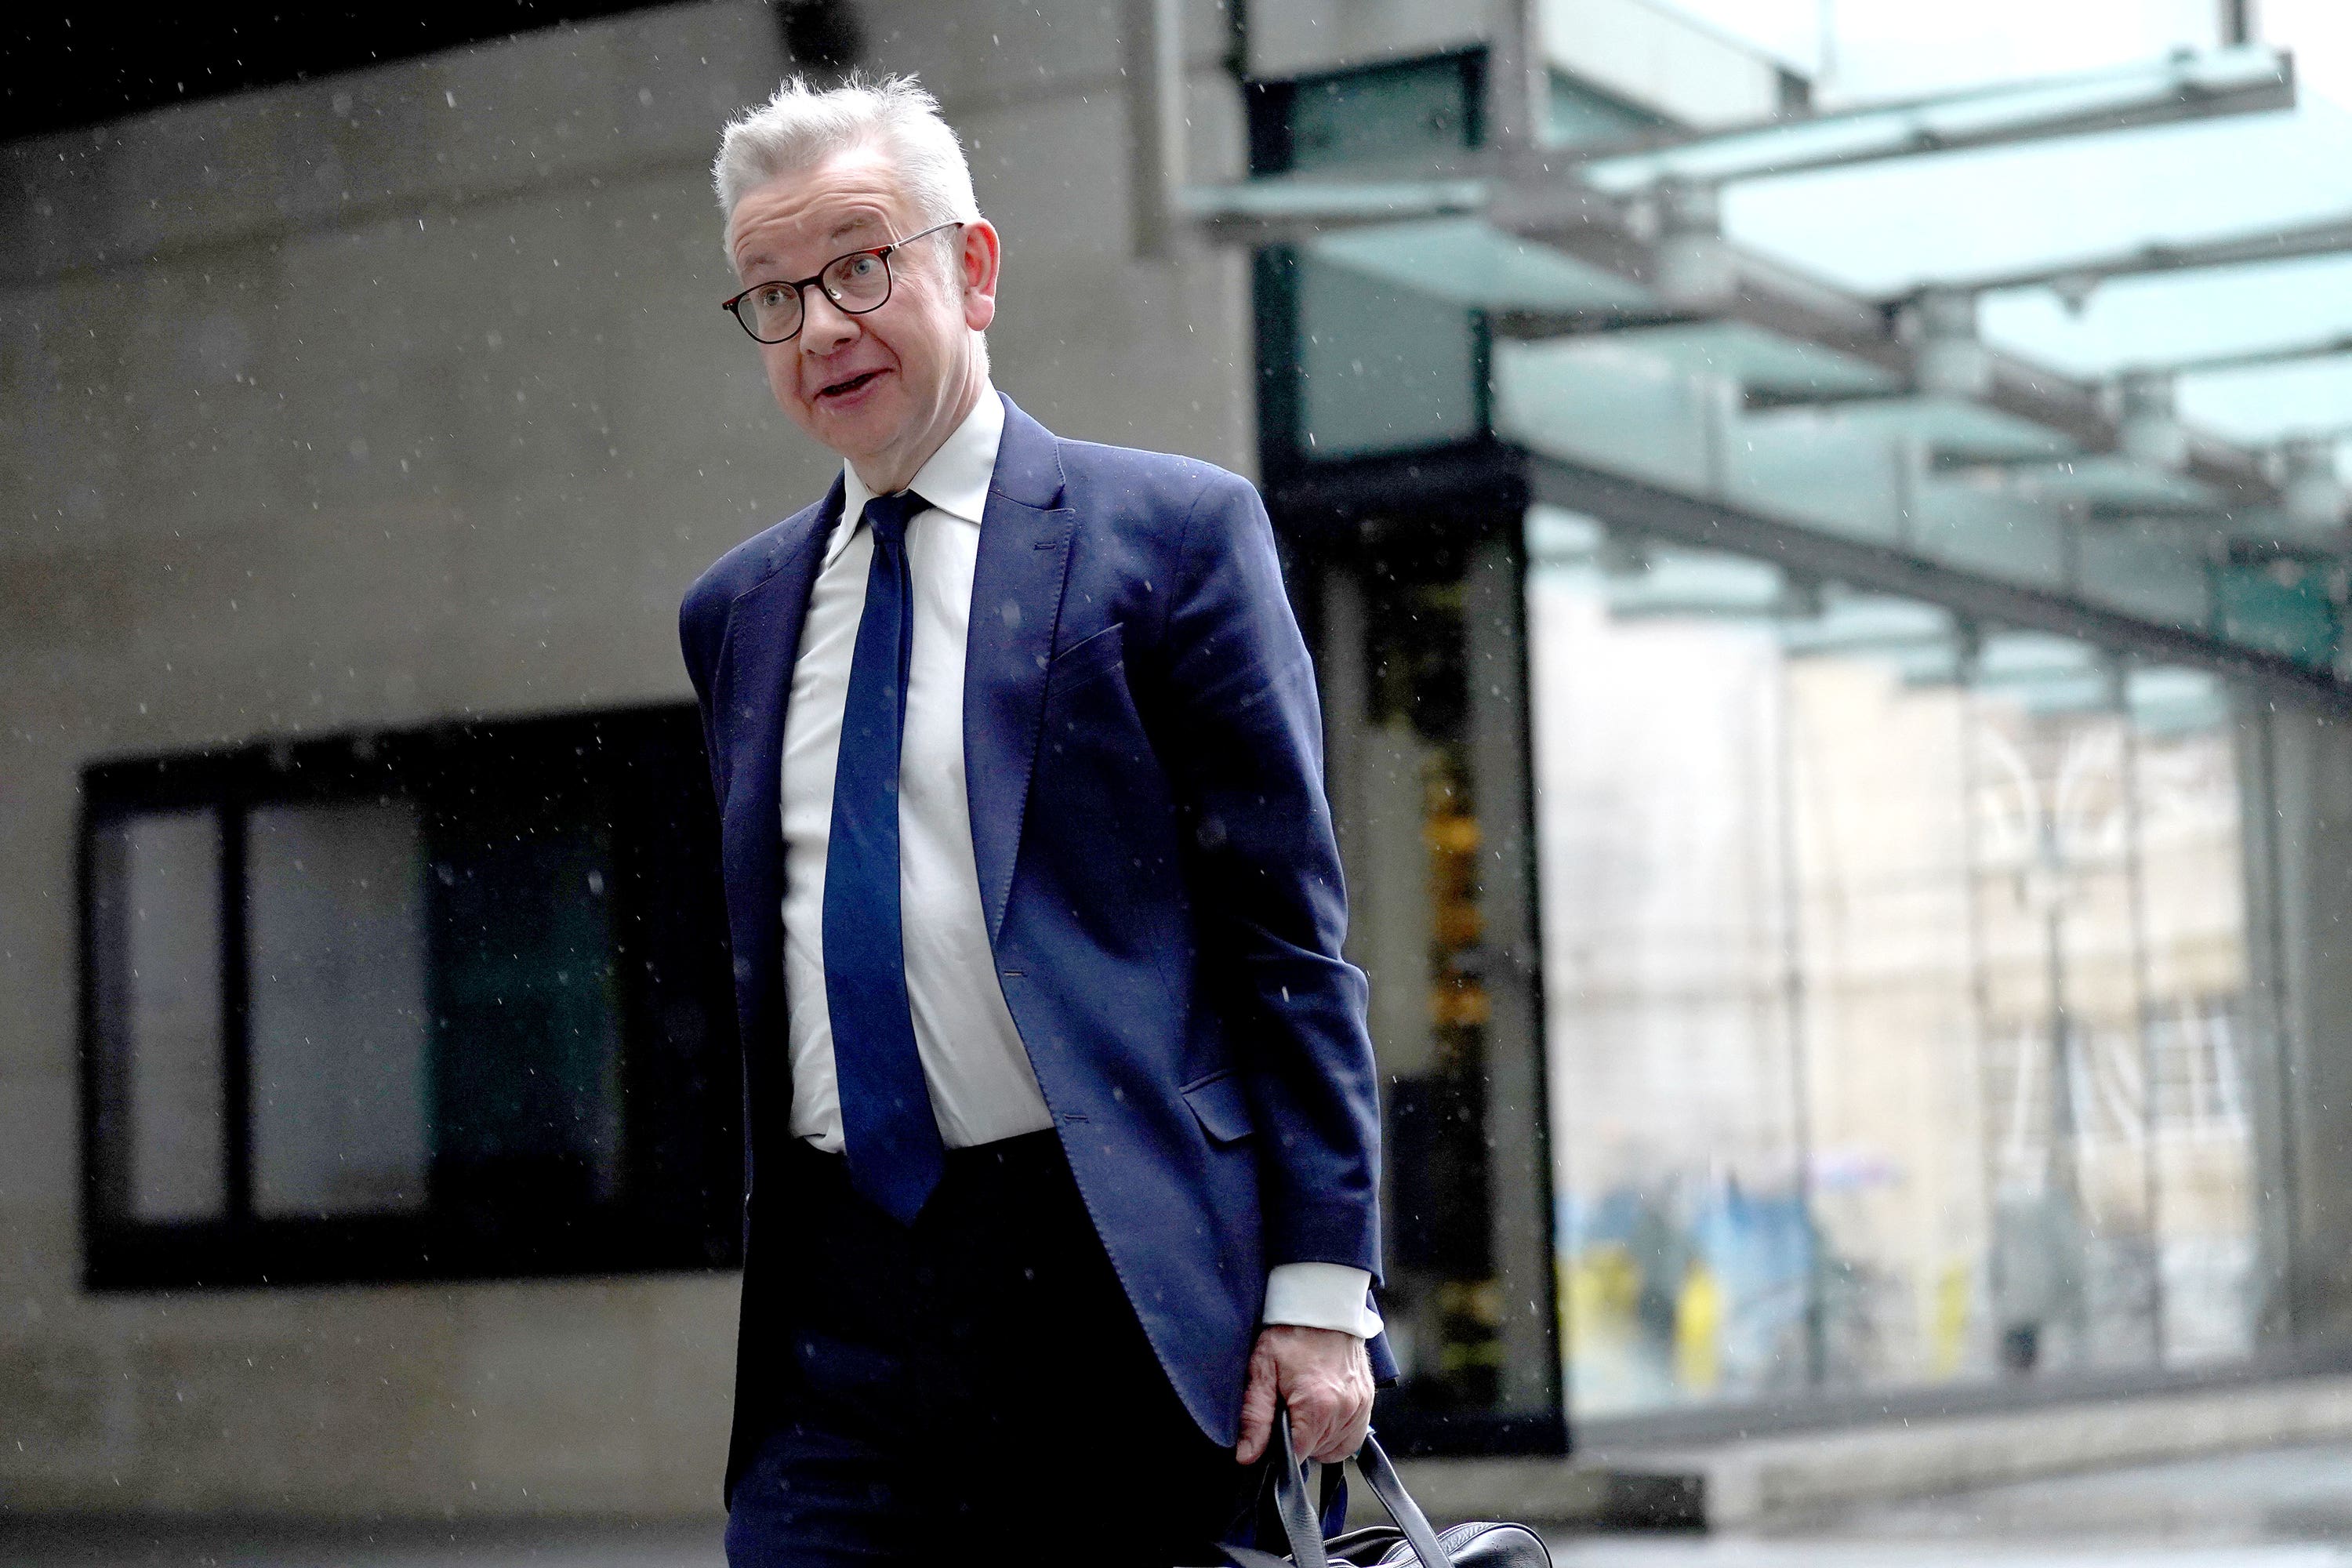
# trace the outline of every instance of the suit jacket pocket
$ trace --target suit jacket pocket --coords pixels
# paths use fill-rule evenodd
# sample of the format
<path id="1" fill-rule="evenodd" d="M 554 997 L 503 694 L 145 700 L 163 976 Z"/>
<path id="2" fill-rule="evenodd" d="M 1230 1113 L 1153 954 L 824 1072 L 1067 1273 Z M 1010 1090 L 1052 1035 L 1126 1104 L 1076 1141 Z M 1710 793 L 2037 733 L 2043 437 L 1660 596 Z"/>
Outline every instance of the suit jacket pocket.
<path id="1" fill-rule="evenodd" d="M 1053 702 L 1115 671 L 1123 670 L 1123 623 L 1115 623 L 1066 648 L 1052 661 L 1047 673 L 1047 701 Z"/>
<path id="2" fill-rule="evenodd" d="M 1181 1090 L 1183 1097 L 1213 1142 L 1232 1143 L 1254 1134 L 1255 1124 L 1240 1082 L 1229 1070 L 1209 1077 Z"/>

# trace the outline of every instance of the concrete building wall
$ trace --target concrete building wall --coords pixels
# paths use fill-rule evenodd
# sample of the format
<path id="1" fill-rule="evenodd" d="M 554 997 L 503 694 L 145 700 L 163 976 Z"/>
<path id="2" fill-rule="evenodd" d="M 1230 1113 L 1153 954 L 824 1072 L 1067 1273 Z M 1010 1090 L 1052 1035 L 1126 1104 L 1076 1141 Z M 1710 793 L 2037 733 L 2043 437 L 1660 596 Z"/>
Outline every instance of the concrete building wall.
<path id="1" fill-rule="evenodd" d="M 1535 8 L 1546 58 L 1554 67 L 1650 110 L 1696 127 L 1727 126 L 1768 121 L 1780 109 L 1781 72 L 1754 47 L 1719 34 L 1684 14 L 1641 0 L 1539 0 Z"/>
<path id="2" fill-rule="evenodd" d="M 773 409 L 749 342 L 711 307 L 731 289 L 706 174 L 723 117 L 769 92 L 787 62 L 769 8 L 728 2 L 676 6 L 0 148 L 0 1497 L 16 1506 L 232 1508 L 324 1513 L 715 1510 L 732 1364 L 733 1276 L 92 1295 L 79 1286 L 74 853 L 79 769 L 90 760 L 435 720 L 685 699 L 673 621 L 680 590 L 720 551 L 818 494 L 834 467 Z M 1234 256 L 1130 260 L 1122 12 L 1088 4 L 905 3 L 864 6 L 872 66 L 921 72 L 971 143 L 982 205 L 1006 234 L 1006 278 L 992 347 L 999 386 L 1064 434 L 1186 451 L 1246 469 L 1254 448 L 1246 275 Z M 1217 68 L 1224 23 L 1205 2 L 1185 18 L 1195 170 L 1220 176 L 1240 164 L 1237 97 Z"/>
<path id="3" fill-rule="evenodd" d="M 1250 70 L 1256 77 L 1277 79 L 1484 45 L 1497 19 L 1508 13 L 1509 2 L 1460 5 L 1432 5 L 1426 0 L 1290 0 L 1287 4 L 1253 6 L 1246 11 Z"/>

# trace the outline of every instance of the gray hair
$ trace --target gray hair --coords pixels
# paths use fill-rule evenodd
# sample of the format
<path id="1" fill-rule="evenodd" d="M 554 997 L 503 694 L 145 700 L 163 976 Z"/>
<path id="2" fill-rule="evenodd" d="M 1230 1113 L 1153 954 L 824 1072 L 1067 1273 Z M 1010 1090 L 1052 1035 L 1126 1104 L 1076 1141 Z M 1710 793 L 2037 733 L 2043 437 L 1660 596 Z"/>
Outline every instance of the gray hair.
<path id="1" fill-rule="evenodd" d="M 840 86 L 822 89 L 798 75 L 784 82 L 767 103 L 729 122 L 712 172 L 723 221 L 731 228 L 732 212 L 746 193 L 773 179 L 810 169 L 842 153 L 871 147 L 883 151 L 907 195 L 926 224 L 976 219 L 979 215 L 968 163 L 955 131 L 945 121 L 936 99 L 911 77 L 893 75 L 872 79 L 855 70 Z"/>

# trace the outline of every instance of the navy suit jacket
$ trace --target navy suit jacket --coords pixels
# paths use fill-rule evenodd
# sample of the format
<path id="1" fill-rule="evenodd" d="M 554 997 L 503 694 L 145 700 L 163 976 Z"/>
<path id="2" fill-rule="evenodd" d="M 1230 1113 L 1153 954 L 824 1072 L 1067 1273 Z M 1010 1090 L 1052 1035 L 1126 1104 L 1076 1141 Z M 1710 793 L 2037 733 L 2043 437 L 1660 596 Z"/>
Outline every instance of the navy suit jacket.
<path id="1" fill-rule="evenodd" d="M 963 720 L 968 796 L 983 907 L 1003 992 L 1090 1215 L 1160 1363 L 1203 1433 L 1230 1445 L 1270 1265 L 1324 1260 L 1379 1272 L 1378 1108 L 1363 975 L 1340 956 L 1347 909 L 1321 773 L 1320 719 L 1311 666 L 1285 594 L 1269 521 L 1249 482 L 1195 459 L 1059 439 L 1006 401 L 1006 422 L 983 517 L 971 595 Z M 781 912 L 780 742 L 803 617 L 844 490 L 838 479 L 824 500 L 732 550 L 694 584 L 681 607 L 682 648 L 701 708 L 722 826 L 723 870 L 745 1069 L 747 1152 L 745 1272 L 728 1495 L 766 1424 L 794 1280 L 792 1258 L 771 1256 L 764 1219 L 795 1202 L 778 1148 L 790 1134 Z M 1394 1375 L 1384 1344 L 1374 1342 L 1376 1371 Z"/>

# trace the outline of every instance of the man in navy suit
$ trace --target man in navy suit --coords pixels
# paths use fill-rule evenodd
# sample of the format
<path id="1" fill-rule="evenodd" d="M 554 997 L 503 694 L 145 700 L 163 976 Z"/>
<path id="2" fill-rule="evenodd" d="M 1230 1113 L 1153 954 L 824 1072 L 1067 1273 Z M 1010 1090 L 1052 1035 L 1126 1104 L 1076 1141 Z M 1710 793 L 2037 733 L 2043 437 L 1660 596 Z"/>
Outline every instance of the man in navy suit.
<path id="1" fill-rule="evenodd" d="M 1339 956 L 1347 912 L 1325 795 L 1313 672 L 1285 595 L 1266 513 L 1248 482 L 1199 460 L 1058 439 L 992 389 L 983 333 L 993 317 L 1001 242 L 977 210 L 962 151 L 927 92 L 897 79 L 820 91 L 795 81 L 728 130 L 716 173 L 740 293 L 726 303 L 756 343 L 779 406 L 845 464 L 826 497 L 726 554 L 687 594 L 680 624 L 717 790 L 747 1093 L 746 1266 L 727 1494 L 730 1563 L 877 1563 L 971 1552 L 1000 1561 L 1210 1562 L 1281 1398 L 1303 1456 L 1338 1459 L 1362 1441 L 1382 1347 L 1368 1289 L 1378 1268 L 1377 1100 L 1361 974 Z"/>

